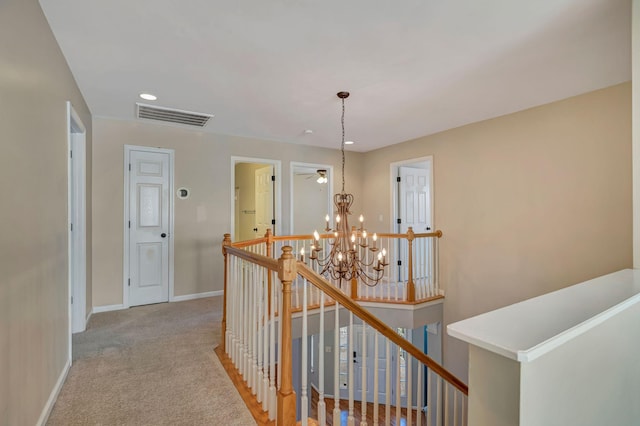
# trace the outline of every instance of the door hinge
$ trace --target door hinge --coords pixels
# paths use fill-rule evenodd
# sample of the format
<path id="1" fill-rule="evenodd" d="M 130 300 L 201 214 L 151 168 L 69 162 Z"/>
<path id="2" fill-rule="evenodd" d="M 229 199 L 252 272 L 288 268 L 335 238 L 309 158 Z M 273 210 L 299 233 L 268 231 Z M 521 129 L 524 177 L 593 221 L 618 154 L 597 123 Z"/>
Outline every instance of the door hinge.
<path id="1" fill-rule="evenodd" d="M 131 171 L 132 170 L 131 165 L 131 163 L 129 163 L 128 166 L 128 170 Z"/>
<path id="2" fill-rule="evenodd" d="M 397 182 L 401 182 L 401 178 L 399 175 L 396 179 Z"/>
<path id="3" fill-rule="evenodd" d="M 131 281 L 129 277 L 128 282 L 128 286 L 130 286 L 130 283 Z"/>
<path id="4" fill-rule="evenodd" d="M 276 223 L 275 219 L 272 219 L 271 224 L 273 225 L 277 224 Z"/>
<path id="5" fill-rule="evenodd" d="M 131 221 L 128 221 L 128 228 L 131 228 Z"/>
<path id="6" fill-rule="evenodd" d="M 70 158 L 73 158 L 72 151 L 70 151 Z"/>
<path id="7" fill-rule="evenodd" d="M 271 177 L 271 181 L 275 182 L 275 175 L 272 175 Z"/>
<path id="8" fill-rule="evenodd" d="M 71 298 L 71 304 L 73 304 L 74 300 L 72 295 Z"/>
<path id="9" fill-rule="evenodd" d="M 397 224 L 401 224 L 401 220 L 399 217 L 397 220 Z"/>
<path id="10" fill-rule="evenodd" d="M 70 231 L 73 231 L 73 223 L 71 223 L 70 226 Z"/>
<path id="11" fill-rule="evenodd" d="M 397 266 L 402 266 L 402 261 L 400 260 L 397 261 Z"/>

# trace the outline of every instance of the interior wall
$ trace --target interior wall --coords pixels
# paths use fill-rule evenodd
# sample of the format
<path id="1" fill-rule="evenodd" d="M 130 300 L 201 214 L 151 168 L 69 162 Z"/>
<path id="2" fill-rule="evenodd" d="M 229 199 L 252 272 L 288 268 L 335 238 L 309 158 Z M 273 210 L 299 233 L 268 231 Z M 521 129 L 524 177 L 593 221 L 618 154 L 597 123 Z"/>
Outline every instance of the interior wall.
<path id="1" fill-rule="evenodd" d="M 473 124 L 366 153 L 363 167 L 365 210 L 370 215 L 390 215 L 390 163 L 430 155 L 434 158 L 435 227 L 444 233 L 440 243 L 440 282 L 445 292 L 444 325 L 592 278 L 632 266 L 631 107 L 631 83 L 619 85 L 501 117 Z M 468 350 L 464 343 L 445 336 L 444 347 L 444 364 L 464 380 L 467 376 Z"/>
<path id="2" fill-rule="evenodd" d="M 47 402 L 69 361 L 68 220 L 67 212 L 68 180 L 67 101 L 71 101 L 87 128 L 87 152 L 91 153 L 91 116 L 37 1 L 33 0 L 5 0 L 0 3 L 0 118 L 0 140 L 2 144 L 0 190 L 2 194 L 2 211 L 0 253 L 0 388 L 0 425 L 35 425 L 46 411 Z M 87 164 L 87 176 L 92 175 L 90 158 Z M 91 221 L 87 221 L 87 229 L 90 234 Z M 88 185 L 88 200 L 92 196 Z M 92 214 L 88 206 L 87 219 Z M 90 279 L 87 292 L 91 294 Z"/>
<path id="3" fill-rule="evenodd" d="M 341 163 L 340 151 L 332 149 L 326 149 L 239 137 L 212 134 L 160 124 L 104 118 L 94 118 L 93 219 L 93 306 L 118 305 L 122 303 L 124 193 L 123 188 L 123 152 L 125 144 L 171 148 L 175 150 L 175 188 L 183 186 L 191 188 L 191 194 L 187 200 L 175 200 L 175 226 L 174 233 L 175 255 L 174 279 L 176 296 L 223 290 L 223 264 L 221 250 L 223 235 L 231 231 L 231 156 L 237 156 L 280 160 L 282 165 L 280 183 L 282 190 L 282 230 L 290 229 L 290 202 L 288 194 L 290 186 L 290 162 L 312 161 L 333 165 L 336 169 Z M 361 194 L 361 153 L 347 152 L 346 191 Z M 357 213 L 362 207 L 361 198 L 357 197 L 354 208 Z M 215 126 L 215 121 L 208 125 Z"/>

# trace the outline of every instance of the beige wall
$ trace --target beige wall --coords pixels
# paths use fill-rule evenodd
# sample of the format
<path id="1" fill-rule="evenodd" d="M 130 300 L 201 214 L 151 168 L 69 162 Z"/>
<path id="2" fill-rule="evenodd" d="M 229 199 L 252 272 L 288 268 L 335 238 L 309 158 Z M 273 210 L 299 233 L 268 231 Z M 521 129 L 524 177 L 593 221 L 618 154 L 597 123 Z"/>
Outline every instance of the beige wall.
<path id="1" fill-rule="evenodd" d="M 186 295 L 223 289 L 223 268 L 221 245 L 223 234 L 231 231 L 231 156 L 237 156 L 281 160 L 282 214 L 282 230 L 289 230 L 290 161 L 309 161 L 339 166 L 340 151 L 236 137 L 211 134 L 151 123 L 124 121 L 94 117 L 93 220 L 93 306 L 117 305 L 122 303 L 123 247 L 123 148 L 125 144 L 171 148 L 175 150 L 175 188 L 186 186 L 192 190 L 188 200 L 176 200 L 174 240 L 175 248 L 175 296 Z M 360 194 L 361 155 L 348 153 L 347 190 Z M 359 211 L 361 204 L 357 204 L 355 211 Z M 309 212 L 322 216 L 326 213 Z"/>
<path id="2" fill-rule="evenodd" d="M 365 208 L 368 215 L 389 214 L 390 187 L 389 166 L 391 162 L 431 155 L 434 161 L 435 226 L 445 232 L 440 244 L 440 281 L 446 293 L 444 315 L 446 324 L 617 270 L 632 267 L 631 113 L 631 83 L 620 85 L 498 118 L 477 123 L 374 151 L 365 154 L 363 171 Z M 445 365 L 464 379 L 467 375 L 468 354 L 466 345 L 454 339 L 445 337 Z"/>
<path id="3" fill-rule="evenodd" d="M 91 120 L 88 110 L 36 0 L 8 0 L 0 2 L 0 117 L 0 140 L 2 144 L 0 190 L 2 201 L 0 272 L 0 425 L 35 425 L 68 360 L 68 301 L 67 160 L 68 156 L 66 102 L 70 100 L 88 128 L 88 153 L 91 153 Z M 89 161 L 87 175 L 92 174 Z"/>

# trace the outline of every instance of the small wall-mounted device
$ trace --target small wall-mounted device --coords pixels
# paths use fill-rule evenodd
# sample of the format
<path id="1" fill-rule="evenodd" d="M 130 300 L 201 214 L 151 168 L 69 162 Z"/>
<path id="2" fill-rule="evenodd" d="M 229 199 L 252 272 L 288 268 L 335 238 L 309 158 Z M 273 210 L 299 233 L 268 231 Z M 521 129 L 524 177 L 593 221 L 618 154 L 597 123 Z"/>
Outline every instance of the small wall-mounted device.
<path id="1" fill-rule="evenodd" d="M 190 194 L 190 190 L 188 188 L 182 187 L 177 190 L 177 195 L 179 199 L 186 199 L 188 198 Z"/>

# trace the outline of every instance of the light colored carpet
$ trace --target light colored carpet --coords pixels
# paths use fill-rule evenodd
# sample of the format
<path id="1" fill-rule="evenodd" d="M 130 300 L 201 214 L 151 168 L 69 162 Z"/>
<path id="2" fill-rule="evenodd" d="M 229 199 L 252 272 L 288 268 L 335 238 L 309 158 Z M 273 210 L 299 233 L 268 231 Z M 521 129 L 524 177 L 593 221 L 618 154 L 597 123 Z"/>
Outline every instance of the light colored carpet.
<path id="1" fill-rule="evenodd" d="M 47 425 L 256 425 L 254 420 L 225 372 L 213 350 L 220 340 L 220 325 L 222 309 L 222 297 L 215 297 L 182 302 L 151 305 L 93 315 L 85 332 L 73 336 L 73 364 L 48 421 Z"/>

